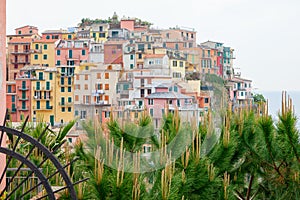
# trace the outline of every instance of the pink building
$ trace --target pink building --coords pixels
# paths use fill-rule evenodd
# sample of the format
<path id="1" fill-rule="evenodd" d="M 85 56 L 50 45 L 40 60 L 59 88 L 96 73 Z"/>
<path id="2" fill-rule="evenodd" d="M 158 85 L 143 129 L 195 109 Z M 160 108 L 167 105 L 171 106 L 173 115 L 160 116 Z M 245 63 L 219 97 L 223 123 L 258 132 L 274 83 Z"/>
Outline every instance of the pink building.
<path id="1" fill-rule="evenodd" d="M 33 26 L 25 25 L 27 26 L 25 26 L 18 28 L 15 29 L 15 34 L 18 35 L 29 35 L 38 34 L 38 28 Z"/>
<path id="2" fill-rule="evenodd" d="M 55 50 L 55 60 L 56 66 L 65 65 L 71 66 L 78 65 L 83 62 L 88 62 L 89 58 L 89 44 L 90 46 L 89 40 L 61 40 L 57 46 Z"/>
<path id="3" fill-rule="evenodd" d="M 170 86 L 162 84 L 155 88 L 156 92 L 149 95 L 145 98 L 144 104 L 149 112 L 150 116 L 153 118 L 154 126 L 157 130 L 162 124 L 163 115 L 167 112 L 174 112 L 175 109 L 178 109 L 180 117 L 182 121 L 190 121 L 193 117 L 199 124 L 200 109 L 199 111 L 198 105 L 194 103 L 194 99 L 193 97 L 181 94 L 179 90 L 180 88 L 176 85 L 172 85 Z"/>
<path id="4" fill-rule="evenodd" d="M 135 19 L 121 19 L 120 26 L 122 30 L 124 28 L 130 31 L 134 31 L 135 29 Z"/>
<path id="5" fill-rule="evenodd" d="M 125 46 L 128 42 L 124 40 L 120 40 L 122 41 L 109 41 L 105 42 L 104 47 L 104 63 L 107 64 L 123 64 L 123 50 Z"/>
<path id="6" fill-rule="evenodd" d="M 6 31 L 5 26 L 6 28 L 6 0 L 1 0 L 0 3 L 0 27 L 4 27 L 5 28 L 0 28 L 0 97 L 2 106 L 0 106 L 0 124 L 3 124 L 3 121 L 5 117 L 6 103 L 6 93 L 5 89 L 6 71 Z M 4 154 L 0 154 L 0 175 L 4 171 L 6 158 Z M 2 182 L 0 184 L 0 191 L 2 191 L 5 186 L 6 182 L 6 178 L 4 177 Z M 6 141 L 6 137 L 4 137 L 4 139 L 0 142 L 1 146 L 5 146 Z"/>

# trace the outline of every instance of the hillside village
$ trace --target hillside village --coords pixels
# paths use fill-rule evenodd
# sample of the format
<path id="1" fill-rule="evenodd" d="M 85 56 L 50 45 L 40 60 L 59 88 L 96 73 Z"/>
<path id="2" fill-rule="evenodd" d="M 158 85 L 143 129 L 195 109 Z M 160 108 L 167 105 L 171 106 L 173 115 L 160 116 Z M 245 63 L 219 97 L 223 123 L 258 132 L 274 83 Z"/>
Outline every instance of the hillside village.
<path id="1" fill-rule="evenodd" d="M 115 12 L 112 17 L 105 20 L 97 20 L 83 19 L 77 27 L 54 30 L 46 30 L 40 34 L 37 27 L 28 25 L 15 29 L 15 35 L 7 35 L 7 75 L 6 98 L 10 122 L 21 122 L 27 115 L 32 122 L 43 120 L 54 127 L 58 127 L 74 119 L 78 120 L 76 124 L 76 129 L 81 130 L 81 120 L 96 119 L 103 123 L 107 121 L 112 115 L 120 119 L 135 121 L 145 109 L 152 118 L 155 128 L 159 128 L 165 112 L 178 111 L 182 121 L 189 121 L 191 117 L 195 117 L 199 123 L 203 116 L 211 107 L 211 99 L 215 89 L 206 81 L 205 77 L 212 77 L 224 81 L 226 90 L 224 100 L 234 106 L 239 106 L 250 103 L 252 99 L 252 81 L 241 77 L 241 74 L 234 71 L 234 49 L 220 42 L 208 41 L 197 44 L 197 30 L 177 27 L 166 29 L 156 29 L 151 27 L 151 23 L 134 18 L 124 17 L 120 19 Z"/>

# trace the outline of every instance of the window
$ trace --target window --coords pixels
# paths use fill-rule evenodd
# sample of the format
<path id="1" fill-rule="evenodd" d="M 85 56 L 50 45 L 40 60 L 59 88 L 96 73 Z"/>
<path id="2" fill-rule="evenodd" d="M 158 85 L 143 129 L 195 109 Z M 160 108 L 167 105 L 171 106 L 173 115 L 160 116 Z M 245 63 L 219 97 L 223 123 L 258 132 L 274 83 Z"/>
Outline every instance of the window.
<path id="1" fill-rule="evenodd" d="M 18 31 L 19 36 L 21 34 L 23 33 L 20 31 Z"/>
<path id="2" fill-rule="evenodd" d="M 174 86 L 174 92 L 178 92 L 178 87 L 176 86 Z"/>
<path id="3" fill-rule="evenodd" d="M 62 93 L 65 92 L 65 87 L 61 87 L 61 91 Z"/>
<path id="4" fill-rule="evenodd" d="M 58 56 L 61 55 L 61 51 L 59 50 L 57 50 L 57 54 Z"/>
<path id="5" fill-rule="evenodd" d="M 61 65 L 61 61 L 59 60 L 57 60 L 57 64 L 55 65 L 60 66 Z"/>
<path id="6" fill-rule="evenodd" d="M 85 70 L 89 70 L 89 66 L 85 66 Z"/>
<path id="7" fill-rule="evenodd" d="M 204 101 L 205 103 L 209 103 L 209 98 L 205 98 Z"/>
<path id="8" fill-rule="evenodd" d="M 105 33 L 99 33 L 99 37 L 101 38 L 105 38 Z"/>
<path id="9" fill-rule="evenodd" d="M 83 48 L 82 53 L 82 55 L 86 55 L 86 52 Z"/>
<path id="10" fill-rule="evenodd" d="M 138 59 L 142 59 L 142 54 L 138 54 Z"/>
<path id="11" fill-rule="evenodd" d="M 154 103 L 153 99 L 148 99 L 148 105 L 153 105 Z"/>
<path id="12" fill-rule="evenodd" d="M 44 44 L 44 50 L 47 50 L 47 44 Z"/>
<path id="13" fill-rule="evenodd" d="M 68 102 L 71 103 L 72 101 L 72 97 L 68 97 Z"/>
<path id="14" fill-rule="evenodd" d="M 38 60 L 38 55 L 34 55 L 34 59 L 37 60 Z"/>
<path id="15" fill-rule="evenodd" d="M 39 44 L 35 44 L 35 49 L 38 50 L 39 48 Z"/>
<path id="16" fill-rule="evenodd" d="M 50 39 L 50 36 L 48 35 L 47 34 L 46 39 Z"/>
<path id="17" fill-rule="evenodd" d="M 183 61 L 180 61 L 180 67 L 183 67 Z"/>
<path id="18" fill-rule="evenodd" d="M 68 87 L 68 92 L 71 92 L 72 90 L 72 88 L 70 87 Z"/>
<path id="19" fill-rule="evenodd" d="M 133 69 L 134 67 L 134 65 L 132 64 L 130 64 L 130 69 Z"/>
<path id="20" fill-rule="evenodd" d="M 84 86 L 85 90 L 88 90 L 88 84 L 85 84 Z"/>
<path id="21" fill-rule="evenodd" d="M 11 101 L 14 102 L 15 102 L 15 96 L 14 95 L 10 96 L 12 97 Z"/>
<path id="22" fill-rule="evenodd" d="M 40 90 L 40 82 L 36 82 L 36 90 Z"/>
<path id="23" fill-rule="evenodd" d="M 96 38 L 96 33 L 93 33 L 93 38 Z"/>
<path id="24" fill-rule="evenodd" d="M 68 85 L 72 85 L 72 77 L 68 77 Z"/>
<path id="25" fill-rule="evenodd" d="M 151 44 L 148 44 L 148 50 L 151 49 Z"/>
<path id="26" fill-rule="evenodd" d="M 61 97 L 61 105 L 65 105 L 65 98 L 63 97 Z"/>
<path id="27" fill-rule="evenodd" d="M 172 100 L 168 100 L 168 104 L 171 105 L 172 105 L 173 101 L 172 103 Z"/>
<path id="28" fill-rule="evenodd" d="M 85 119 L 86 117 L 86 111 L 81 111 L 80 114 L 80 119 Z"/>
<path id="29" fill-rule="evenodd" d="M 150 116 L 152 116 L 153 118 L 154 113 L 153 108 L 150 108 Z"/>
<path id="30" fill-rule="evenodd" d="M 210 53 L 211 53 L 209 49 L 208 52 L 208 57 L 212 56 L 211 55 Z"/>
<path id="31" fill-rule="evenodd" d="M 72 108 L 70 107 L 68 107 L 68 112 L 71 112 L 72 110 Z"/>
<path id="32" fill-rule="evenodd" d="M 177 67 L 177 61 L 173 61 L 173 67 Z"/>
<path id="33" fill-rule="evenodd" d="M 46 109 L 51 109 L 50 102 L 51 101 L 46 101 Z"/>
<path id="34" fill-rule="evenodd" d="M 108 102 L 109 100 L 109 96 L 107 95 L 105 95 L 104 100 Z"/>
<path id="35" fill-rule="evenodd" d="M 85 80 L 88 80 L 88 74 L 85 74 Z"/>
<path id="36" fill-rule="evenodd" d="M 75 110 L 75 116 L 78 116 L 79 114 L 78 110 Z"/>
<path id="37" fill-rule="evenodd" d="M 180 107 L 180 99 L 177 99 L 177 107 Z"/>
<path id="38" fill-rule="evenodd" d="M 75 101 L 79 101 L 79 95 L 75 95 Z"/>
<path id="39" fill-rule="evenodd" d="M 97 73 L 97 79 L 101 79 L 101 73 Z"/>
<path id="40" fill-rule="evenodd" d="M 69 50 L 69 58 L 72 58 L 72 50 Z"/>
<path id="41" fill-rule="evenodd" d="M 12 92 L 12 88 L 11 85 L 8 85 L 7 90 L 8 93 L 11 93 Z"/>
<path id="42" fill-rule="evenodd" d="M 64 77 L 61 77 L 61 85 L 64 85 Z"/>
<path id="43" fill-rule="evenodd" d="M 36 104 L 36 108 L 39 109 L 40 109 L 40 101 L 37 101 Z"/>
<path id="44" fill-rule="evenodd" d="M 134 59 L 134 55 L 130 55 L 130 60 L 133 60 Z"/>
<path id="45" fill-rule="evenodd" d="M 179 46 L 176 42 L 175 47 L 175 49 L 178 50 L 179 48 Z"/>
<path id="46" fill-rule="evenodd" d="M 109 79 L 109 73 L 105 73 L 105 79 Z"/>
<path id="47" fill-rule="evenodd" d="M 65 112 L 65 107 L 62 107 L 61 110 L 61 112 Z"/>
<path id="48" fill-rule="evenodd" d="M 53 80 L 53 73 L 51 73 L 53 72 L 49 73 L 49 80 Z"/>
<path id="49" fill-rule="evenodd" d="M 50 82 L 48 80 L 46 83 L 46 90 L 50 90 Z"/>
<path id="50" fill-rule="evenodd" d="M 109 84 L 105 84 L 105 90 L 109 90 Z"/>
<path id="51" fill-rule="evenodd" d="M 39 80 L 43 80 L 43 72 L 39 72 Z"/>
<path id="52" fill-rule="evenodd" d="M 44 60 L 47 60 L 47 54 L 44 54 L 43 57 Z"/>

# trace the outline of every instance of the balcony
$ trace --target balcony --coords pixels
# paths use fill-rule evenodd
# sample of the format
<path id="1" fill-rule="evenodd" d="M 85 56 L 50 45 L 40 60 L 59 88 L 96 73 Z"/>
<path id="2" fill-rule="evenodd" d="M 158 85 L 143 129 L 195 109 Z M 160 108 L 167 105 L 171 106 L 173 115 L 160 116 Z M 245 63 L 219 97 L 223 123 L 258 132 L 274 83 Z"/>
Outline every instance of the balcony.
<path id="1" fill-rule="evenodd" d="M 21 111 L 29 111 L 29 108 L 27 107 L 19 107 L 18 110 Z"/>
<path id="2" fill-rule="evenodd" d="M 11 63 L 14 64 L 30 64 L 30 61 L 25 59 L 16 59 L 18 60 L 14 59 L 11 59 Z"/>
<path id="3" fill-rule="evenodd" d="M 53 106 L 50 106 L 46 107 L 48 106 L 44 106 L 38 107 L 34 106 L 33 109 L 33 110 L 44 111 L 51 111 L 53 108 Z"/>
<path id="4" fill-rule="evenodd" d="M 74 102 L 59 102 L 59 106 L 65 107 L 69 107 L 74 105 Z"/>
<path id="5" fill-rule="evenodd" d="M 30 54 L 31 52 L 31 50 L 29 49 L 17 50 L 19 49 L 15 49 L 10 53 L 13 54 Z"/>
<path id="6" fill-rule="evenodd" d="M 105 94 L 105 91 L 103 90 L 93 90 L 92 92 L 92 96 L 99 96 Z"/>
<path id="7" fill-rule="evenodd" d="M 25 86 L 18 86 L 18 90 L 22 91 L 26 91 L 29 90 L 29 87 Z"/>
<path id="8" fill-rule="evenodd" d="M 29 96 L 21 96 L 23 97 L 18 97 L 18 100 L 21 101 L 28 101 L 29 100 Z"/>
<path id="9" fill-rule="evenodd" d="M 41 90 L 44 91 L 52 91 L 53 89 L 53 87 L 42 87 Z"/>
<path id="10" fill-rule="evenodd" d="M 81 56 L 80 55 L 76 56 L 71 56 L 71 57 L 67 55 L 65 56 L 66 60 L 80 60 Z"/>
<path id="11" fill-rule="evenodd" d="M 33 99 L 36 100 L 41 101 L 39 100 L 43 101 L 44 99 L 44 101 L 48 100 L 52 100 L 54 98 L 51 96 L 46 96 L 45 98 L 45 95 L 43 99 L 43 96 L 33 96 Z"/>

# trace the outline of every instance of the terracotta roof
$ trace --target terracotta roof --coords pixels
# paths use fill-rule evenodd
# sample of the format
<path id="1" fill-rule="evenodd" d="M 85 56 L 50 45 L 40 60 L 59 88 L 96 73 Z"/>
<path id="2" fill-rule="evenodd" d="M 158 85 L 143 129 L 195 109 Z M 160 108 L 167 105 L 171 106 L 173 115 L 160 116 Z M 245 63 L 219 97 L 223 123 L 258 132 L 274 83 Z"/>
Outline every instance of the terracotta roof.
<path id="1" fill-rule="evenodd" d="M 146 58 L 162 58 L 167 55 L 165 54 L 147 54 L 143 57 Z"/>
<path id="2" fill-rule="evenodd" d="M 31 38 L 15 38 L 11 39 L 8 43 L 30 43 L 34 40 Z"/>

